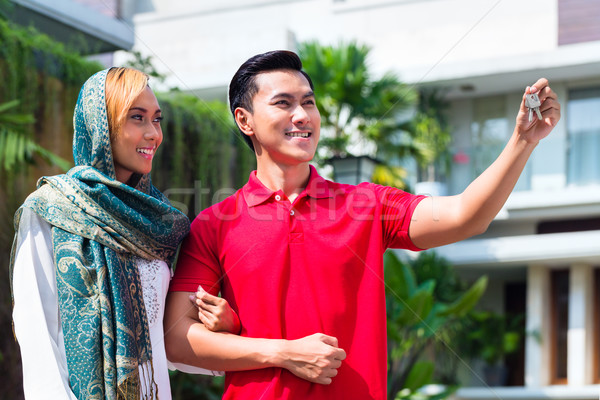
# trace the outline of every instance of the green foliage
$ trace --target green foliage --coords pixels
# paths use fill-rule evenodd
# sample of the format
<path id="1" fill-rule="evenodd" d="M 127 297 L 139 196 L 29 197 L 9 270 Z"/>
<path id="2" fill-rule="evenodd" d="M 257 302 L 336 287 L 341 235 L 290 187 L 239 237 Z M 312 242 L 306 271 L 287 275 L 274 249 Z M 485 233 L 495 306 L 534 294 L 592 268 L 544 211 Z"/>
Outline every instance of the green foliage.
<path id="1" fill-rule="evenodd" d="M 12 9 L 13 5 L 9 0 L 0 0 L 0 20 L 4 20 L 8 19 L 8 12 Z"/>
<path id="2" fill-rule="evenodd" d="M 404 388 L 414 392 L 432 381 L 434 369 L 434 365 L 433 362 L 427 361 L 417 361 L 413 366 L 410 371 L 404 383 Z"/>
<path id="3" fill-rule="evenodd" d="M 43 71 L 44 75 L 54 76 L 67 84 L 80 85 L 93 73 L 103 68 L 101 64 L 86 60 L 77 53 L 69 50 L 61 43 L 55 41 L 46 35 L 40 33 L 32 27 L 26 28 L 14 25 L 7 21 L 0 19 L 0 41 L 3 45 L 0 49 L 0 59 L 9 64 L 6 72 L 11 73 L 16 78 L 26 70 Z M 19 79 L 12 81 L 5 81 L 11 88 L 20 89 L 26 81 Z M 38 84 L 36 79 L 29 84 Z"/>
<path id="4" fill-rule="evenodd" d="M 177 371 L 169 371 L 172 391 L 172 400 L 220 400 L 223 391 L 224 377 L 216 377 L 184 373 Z"/>
<path id="5" fill-rule="evenodd" d="M 167 76 L 157 71 L 157 70 L 153 64 L 153 61 L 151 56 L 144 57 L 139 51 L 132 51 L 130 53 L 132 57 L 129 61 L 124 64 L 124 66 L 132 68 L 137 69 L 144 72 L 153 79 L 151 80 L 163 83 Z"/>
<path id="6" fill-rule="evenodd" d="M 395 166 L 387 164 L 378 164 L 375 168 L 371 181 L 374 183 L 398 188 L 406 190 L 407 186 L 405 181 L 408 176 L 407 170 L 399 166 Z"/>
<path id="7" fill-rule="evenodd" d="M 459 339 L 458 344 L 462 355 L 471 359 L 481 359 L 491 366 L 499 364 L 503 359 L 505 355 L 511 354 L 519 350 L 522 344 L 521 340 L 524 335 L 524 330 L 523 326 L 524 314 L 512 315 L 506 315 L 488 311 L 479 311 L 477 312 L 471 312 L 464 322 L 463 330 L 467 333 Z"/>
<path id="8" fill-rule="evenodd" d="M 441 175 L 449 171 L 451 160 L 449 146 L 452 140 L 449 127 L 445 115 L 448 104 L 439 90 L 423 88 L 419 90 L 419 99 L 417 112 L 409 125 L 408 130 L 411 131 L 412 145 L 416 150 L 414 153 L 415 159 L 420 169 L 420 180 L 427 181 L 434 181 L 440 178 Z"/>
<path id="9" fill-rule="evenodd" d="M 403 126 L 398 121 L 398 113 L 414 105 L 416 97 L 414 91 L 399 81 L 393 73 L 387 73 L 377 80 L 370 75 L 367 61 L 370 47 L 353 42 L 341 43 L 337 46 L 323 46 L 315 42 L 306 42 L 299 45 L 299 51 L 305 71 L 310 75 L 314 85 L 317 98 L 317 105 L 321 114 L 323 130 L 320 146 L 324 160 L 333 156 L 343 156 L 349 154 L 348 146 L 360 144 L 363 148 L 371 146 L 374 154 L 384 158 L 399 157 L 406 153 L 407 148 L 398 142 L 398 135 Z"/>
<path id="10" fill-rule="evenodd" d="M 457 299 L 466 289 L 466 284 L 458 278 L 450 262 L 446 259 L 433 252 L 426 252 L 419 257 L 412 261 L 411 266 L 417 281 L 422 282 L 429 280 L 436 280 L 436 285 L 434 291 L 435 298 L 444 302 L 451 302 Z"/>
<path id="11" fill-rule="evenodd" d="M 58 166 L 63 172 L 71 166 L 70 162 L 50 151 L 40 144 L 45 126 L 50 126 L 47 118 L 62 119 L 65 115 L 55 115 L 56 104 L 74 104 L 74 100 L 65 100 L 76 96 L 77 91 L 86 78 L 101 68 L 99 64 L 82 59 L 78 54 L 69 51 L 61 44 L 54 41 L 47 36 L 39 33 L 32 28 L 24 28 L 13 25 L 10 21 L 0 18 L 0 78 L 4 84 L 0 86 L 0 166 L 7 175 L 3 178 L 10 180 L 11 171 L 16 170 L 24 164 L 34 164 L 37 156 L 49 164 Z M 57 79 L 65 83 L 57 90 Z M 6 6 L 2 4 L 0 9 L 5 10 Z"/>
<path id="12" fill-rule="evenodd" d="M 482 277 L 475 282 L 472 287 L 468 289 L 465 293 L 453 302 L 447 305 L 439 311 L 441 316 L 454 316 L 463 317 L 467 315 L 473 308 L 476 305 L 487 286 L 487 277 Z"/>
<path id="13" fill-rule="evenodd" d="M 10 109 L 16 107 L 19 103 L 18 99 L 6 103 L 0 104 L 0 168 L 6 171 L 10 171 L 13 167 L 16 168 L 23 164 L 34 164 L 34 154 L 39 156 L 52 165 L 56 165 L 64 171 L 68 170 L 72 164 L 68 161 L 47 150 L 26 136 L 23 127 L 34 122 L 33 116 L 29 114 L 23 114 L 11 113 Z"/>
<path id="14" fill-rule="evenodd" d="M 419 389 L 426 384 L 431 383 L 434 375 L 434 363 L 424 357 L 426 349 L 436 343 L 448 343 L 451 334 L 456 332 L 455 328 L 475 306 L 487 287 L 487 277 L 482 277 L 469 287 L 459 281 L 447 262 L 432 252 L 423 252 L 412 264 L 404 263 L 391 250 L 384 255 L 386 292 L 389 364 L 388 374 L 389 398 L 410 399 L 424 398 Z M 456 388 L 448 386 L 445 396 L 449 395 Z M 455 284 L 442 288 L 447 279 Z M 421 272 L 421 266 L 425 271 Z"/>

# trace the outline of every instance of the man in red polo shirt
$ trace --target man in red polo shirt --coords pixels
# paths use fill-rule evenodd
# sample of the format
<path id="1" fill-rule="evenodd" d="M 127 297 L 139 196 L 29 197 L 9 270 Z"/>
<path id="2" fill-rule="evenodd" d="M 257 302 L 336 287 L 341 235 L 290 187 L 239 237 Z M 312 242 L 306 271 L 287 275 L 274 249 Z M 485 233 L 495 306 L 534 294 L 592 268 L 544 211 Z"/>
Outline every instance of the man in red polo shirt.
<path id="1" fill-rule="evenodd" d="M 514 186 L 529 156 L 539 141 L 548 135 L 560 118 L 560 106 L 546 79 L 541 79 L 524 92 L 539 94 L 543 119 L 528 121 L 527 109 L 522 101 L 513 136 L 498 159 L 460 195 L 444 197 L 415 196 L 397 189 L 368 183 L 345 185 L 323 179 L 309 163 L 315 154 L 320 132 L 320 120 L 310 79 L 301 69 L 301 62 L 295 54 L 287 51 L 275 51 L 254 56 L 241 66 L 230 84 L 230 107 L 242 135 L 256 154 L 257 166 L 246 185 L 229 198 L 203 211 L 192 223 L 191 232 L 183 244 L 167 302 L 165 326 L 167 357 L 172 361 L 226 372 L 224 399 L 386 399 L 387 365 L 383 254 L 387 248 L 424 249 L 452 243 L 483 232 L 503 205 Z M 206 322 L 203 310 L 210 310 L 219 292 L 241 319 L 240 335 L 210 331 L 201 321 Z M 199 285 L 203 288 L 196 296 L 199 309 L 190 306 L 189 295 L 195 293 Z"/>

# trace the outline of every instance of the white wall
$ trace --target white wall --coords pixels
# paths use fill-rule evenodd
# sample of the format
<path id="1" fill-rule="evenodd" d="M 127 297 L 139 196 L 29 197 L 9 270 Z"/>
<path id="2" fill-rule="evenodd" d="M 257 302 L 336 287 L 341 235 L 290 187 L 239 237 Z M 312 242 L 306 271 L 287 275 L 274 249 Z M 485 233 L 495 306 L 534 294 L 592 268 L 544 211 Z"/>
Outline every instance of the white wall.
<path id="1" fill-rule="evenodd" d="M 372 46 L 372 68 L 379 73 L 391 70 L 418 80 L 432 79 L 447 66 L 459 64 L 467 65 L 476 60 L 489 72 L 501 67 L 498 58 L 549 51 L 557 46 L 556 1 L 532 0 L 525 2 L 518 0 L 464 0 L 382 1 L 350 0 L 342 1 L 320 0 L 256 1 L 226 0 L 212 2 L 185 0 L 144 0 L 138 2 L 138 9 L 151 11 L 135 16 L 136 49 L 154 57 L 159 69 L 170 74 L 169 84 L 186 90 L 227 85 L 232 74 L 245 59 L 259 52 L 282 48 L 294 49 L 293 41 L 318 40 L 322 43 L 337 43 L 341 40 L 355 40 Z M 527 40 L 524 31 L 533 31 L 534 40 Z"/>

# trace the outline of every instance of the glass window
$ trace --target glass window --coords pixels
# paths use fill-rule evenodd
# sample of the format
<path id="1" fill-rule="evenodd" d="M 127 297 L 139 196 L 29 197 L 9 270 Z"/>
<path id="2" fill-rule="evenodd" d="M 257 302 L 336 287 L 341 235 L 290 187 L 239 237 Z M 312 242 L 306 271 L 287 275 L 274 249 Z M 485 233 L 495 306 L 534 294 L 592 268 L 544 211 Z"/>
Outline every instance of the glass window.
<path id="1" fill-rule="evenodd" d="M 474 116 L 471 129 L 473 149 L 472 159 L 475 176 L 479 175 L 498 157 L 509 137 L 509 128 L 505 108 L 505 100 L 503 96 L 497 96 L 474 100 Z"/>
<path id="2" fill-rule="evenodd" d="M 512 133 L 514 121 L 507 118 L 506 101 L 506 96 L 494 96 L 483 98 L 475 99 L 473 107 L 473 121 L 471 125 L 471 142 L 472 146 L 468 154 L 471 161 L 471 168 L 472 172 L 471 181 L 478 176 L 495 161 L 507 143 Z M 515 191 L 530 189 L 530 183 L 529 162 L 523 172 L 515 187 Z"/>
<path id="3" fill-rule="evenodd" d="M 567 109 L 567 127 L 569 144 L 568 151 L 568 183 L 576 185 L 582 185 L 600 183 L 600 87 L 570 91 Z"/>

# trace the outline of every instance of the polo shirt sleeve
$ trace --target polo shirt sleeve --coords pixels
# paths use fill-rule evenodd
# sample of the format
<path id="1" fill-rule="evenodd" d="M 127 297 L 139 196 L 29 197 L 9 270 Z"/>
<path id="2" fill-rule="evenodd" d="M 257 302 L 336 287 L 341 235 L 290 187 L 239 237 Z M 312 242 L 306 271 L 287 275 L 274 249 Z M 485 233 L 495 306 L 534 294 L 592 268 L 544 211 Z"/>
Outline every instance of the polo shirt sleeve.
<path id="1" fill-rule="evenodd" d="M 218 252 L 216 232 L 214 225 L 208 217 L 208 213 L 203 212 L 197 216 L 191 224 L 190 233 L 184 240 L 181 247 L 175 269 L 174 275 L 171 281 L 169 291 L 176 291 L 195 292 L 200 284 L 208 292 L 214 295 L 218 294 L 220 290 L 221 272 L 220 262 L 217 256 Z"/>
<path id="2" fill-rule="evenodd" d="M 377 196 L 381 210 L 381 216 L 383 228 L 383 242 L 386 248 L 400 248 L 415 251 L 423 250 L 414 245 L 409 235 L 409 229 L 413 213 L 416 207 L 425 196 L 411 194 L 396 188 L 378 185 L 372 185 Z"/>

